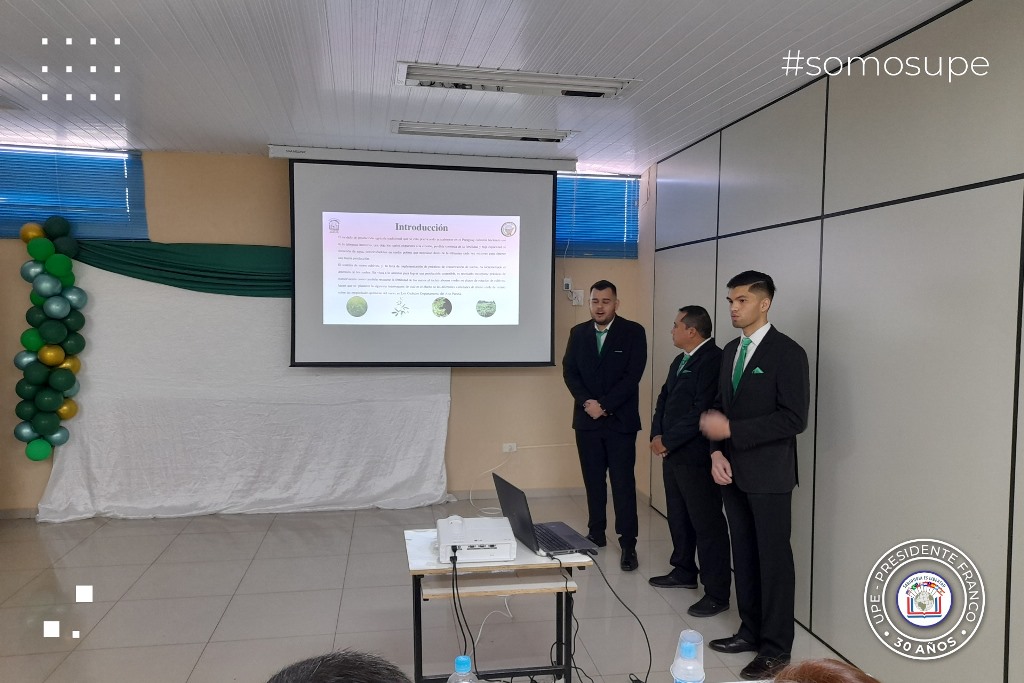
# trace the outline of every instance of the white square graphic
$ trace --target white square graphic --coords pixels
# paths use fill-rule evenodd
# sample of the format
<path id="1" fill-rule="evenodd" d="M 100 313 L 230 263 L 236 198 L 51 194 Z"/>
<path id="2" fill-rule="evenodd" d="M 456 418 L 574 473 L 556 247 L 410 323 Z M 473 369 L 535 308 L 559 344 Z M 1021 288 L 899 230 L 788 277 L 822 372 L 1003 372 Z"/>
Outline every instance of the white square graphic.
<path id="1" fill-rule="evenodd" d="M 44 65 L 41 68 L 42 73 L 47 73 L 48 71 L 48 66 Z"/>
<path id="2" fill-rule="evenodd" d="M 48 99 L 48 94 L 44 93 L 40 95 L 42 96 L 41 97 L 42 101 L 47 101 Z"/>
<path id="3" fill-rule="evenodd" d="M 97 97 L 95 93 L 91 93 L 89 97 L 90 101 L 96 101 Z"/>
<path id="4" fill-rule="evenodd" d="M 114 40 L 114 44 L 116 45 L 120 45 L 120 38 L 115 38 Z"/>
<path id="5" fill-rule="evenodd" d="M 76 603 L 93 603 L 93 585 L 76 585 Z M 95 100 L 95 94 L 90 97 Z"/>
<path id="6" fill-rule="evenodd" d="M 94 65 L 91 65 L 90 68 L 90 73 L 96 73 L 97 69 L 98 68 Z"/>
<path id="7" fill-rule="evenodd" d="M 43 621 L 43 634 L 44 638 L 60 638 L 60 621 Z"/>
<path id="8" fill-rule="evenodd" d="M 48 38 L 45 38 L 45 37 L 41 39 L 41 44 L 45 46 L 46 45 L 48 45 Z"/>
<path id="9" fill-rule="evenodd" d="M 73 72 L 73 68 L 71 65 L 67 65 L 66 68 L 66 73 L 71 73 Z"/>
<path id="10" fill-rule="evenodd" d="M 119 65 L 115 65 L 114 70 L 115 73 L 120 73 L 121 68 Z"/>
<path id="11" fill-rule="evenodd" d="M 93 37 L 94 38 L 90 38 L 90 45 L 96 45 L 97 43 L 97 39 Z"/>
<path id="12" fill-rule="evenodd" d="M 66 101 L 72 101 L 73 97 L 74 96 L 70 93 L 67 93 L 66 96 Z"/>
<path id="13" fill-rule="evenodd" d="M 121 96 L 119 93 L 115 93 L 114 98 L 115 101 L 120 101 Z"/>
<path id="14" fill-rule="evenodd" d="M 72 631 L 72 638 L 75 639 L 79 639 L 80 637 L 80 631 L 76 630 Z"/>
<path id="15" fill-rule="evenodd" d="M 66 37 L 66 45 L 72 45 L 72 38 L 68 37 L 67 39 Z"/>

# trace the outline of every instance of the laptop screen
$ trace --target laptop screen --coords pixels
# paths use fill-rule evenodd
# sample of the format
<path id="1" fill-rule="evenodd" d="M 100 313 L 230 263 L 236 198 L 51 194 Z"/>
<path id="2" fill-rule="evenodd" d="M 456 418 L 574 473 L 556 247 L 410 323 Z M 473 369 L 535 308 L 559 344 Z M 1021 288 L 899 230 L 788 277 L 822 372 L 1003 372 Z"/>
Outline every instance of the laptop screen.
<path id="1" fill-rule="evenodd" d="M 495 473 L 492 475 L 503 516 L 508 519 L 515 537 L 535 553 L 539 553 L 539 547 L 534 530 L 534 526 L 525 493 Z"/>

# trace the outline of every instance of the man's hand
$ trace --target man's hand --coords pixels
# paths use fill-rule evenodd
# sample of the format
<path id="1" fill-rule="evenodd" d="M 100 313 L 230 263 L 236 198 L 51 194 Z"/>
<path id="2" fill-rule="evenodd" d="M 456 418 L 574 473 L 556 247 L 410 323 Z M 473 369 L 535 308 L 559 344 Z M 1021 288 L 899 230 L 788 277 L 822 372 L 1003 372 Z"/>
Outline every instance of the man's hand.
<path id="1" fill-rule="evenodd" d="M 721 451 L 716 451 L 711 454 L 712 465 L 711 470 L 713 480 L 720 485 L 727 485 L 732 483 L 732 475 L 731 464 Z"/>
<path id="2" fill-rule="evenodd" d="M 593 399 L 589 399 L 584 404 L 584 411 L 593 419 L 597 419 L 605 415 L 605 411 L 597 401 Z"/>
<path id="3" fill-rule="evenodd" d="M 664 458 L 668 453 L 668 449 L 663 445 L 661 436 L 660 435 L 653 438 L 650 445 L 651 452 L 657 456 Z"/>
<path id="4" fill-rule="evenodd" d="M 709 439 L 713 441 L 720 441 L 729 438 L 731 434 L 730 426 L 728 418 L 721 412 L 714 410 L 709 410 L 702 414 L 700 419 L 699 426 L 702 433 Z"/>

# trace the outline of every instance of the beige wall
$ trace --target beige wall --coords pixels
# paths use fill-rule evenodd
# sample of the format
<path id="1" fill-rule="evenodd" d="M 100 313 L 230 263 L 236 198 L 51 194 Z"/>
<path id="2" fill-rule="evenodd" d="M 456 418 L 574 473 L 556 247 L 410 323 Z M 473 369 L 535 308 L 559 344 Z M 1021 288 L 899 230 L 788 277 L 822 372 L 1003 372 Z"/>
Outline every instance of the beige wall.
<path id="1" fill-rule="evenodd" d="M 571 400 L 562 382 L 560 367 L 452 369 L 452 398 L 446 458 L 450 491 L 493 490 L 483 472 L 503 461 L 502 443 L 515 442 L 521 446 L 503 470 L 529 490 L 583 488 L 570 425 Z M 290 245 L 288 161 L 252 156 L 173 153 L 146 153 L 144 159 L 150 237 L 153 241 Z M 621 314 L 649 326 L 652 267 L 643 267 L 644 262 L 568 259 L 556 263 L 556 280 L 571 276 L 576 287 L 583 288 L 603 277 L 616 283 L 620 290 Z M 23 445 L 11 438 L 0 439 L 0 513 L 32 514 L 43 492 L 50 470 L 50 462 L 33 463 L 24 456 Z M 11 359 L 20 349 L 18 341 L 28 303 L 28 286 L 19 276 L 19 267 L 28 257 L 19 240 L 0 240 L 0 318 L 2 358 Z M 560 360 L 569 327 L 588 318 L 587 307 L 575 307 L 559 292 L 555 302 L 555 357 Z M 21 375 L 9 361 L 0 363 L 0 385 L 11 388 L 0 392 L 0 428 L 9 435 L 17 422 L 13 410 L 17 400 L 12 388 Z M 638 444 L 637 481 L 641 492 L 649 493 L 649 466 L 645 441 L 650 415 L 650 372 L 641 388 L 641 411 L 645 427 Z M 81 380 L 89 381 L 87 366 Z"/>

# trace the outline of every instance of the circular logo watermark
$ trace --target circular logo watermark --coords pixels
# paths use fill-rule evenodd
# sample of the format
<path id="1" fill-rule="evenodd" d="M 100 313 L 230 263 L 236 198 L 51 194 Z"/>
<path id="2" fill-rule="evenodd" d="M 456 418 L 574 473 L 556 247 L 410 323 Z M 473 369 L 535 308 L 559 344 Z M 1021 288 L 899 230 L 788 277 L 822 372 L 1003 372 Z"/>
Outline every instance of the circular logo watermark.
<path id="1" fill-rule="evenodd" d="M 898 654 L 912 659 L 929 660 L 944 657 L 963 647 L 977 631 L 983 615 L 985 600 L 983 583 L 977 567 L 961 550 L 946 542 L 930 539 L 915 539 L 894 546 L 881 557 L 871 570 L 865 588 L 865 613 L 875 635 L 887 647 Z"/>

